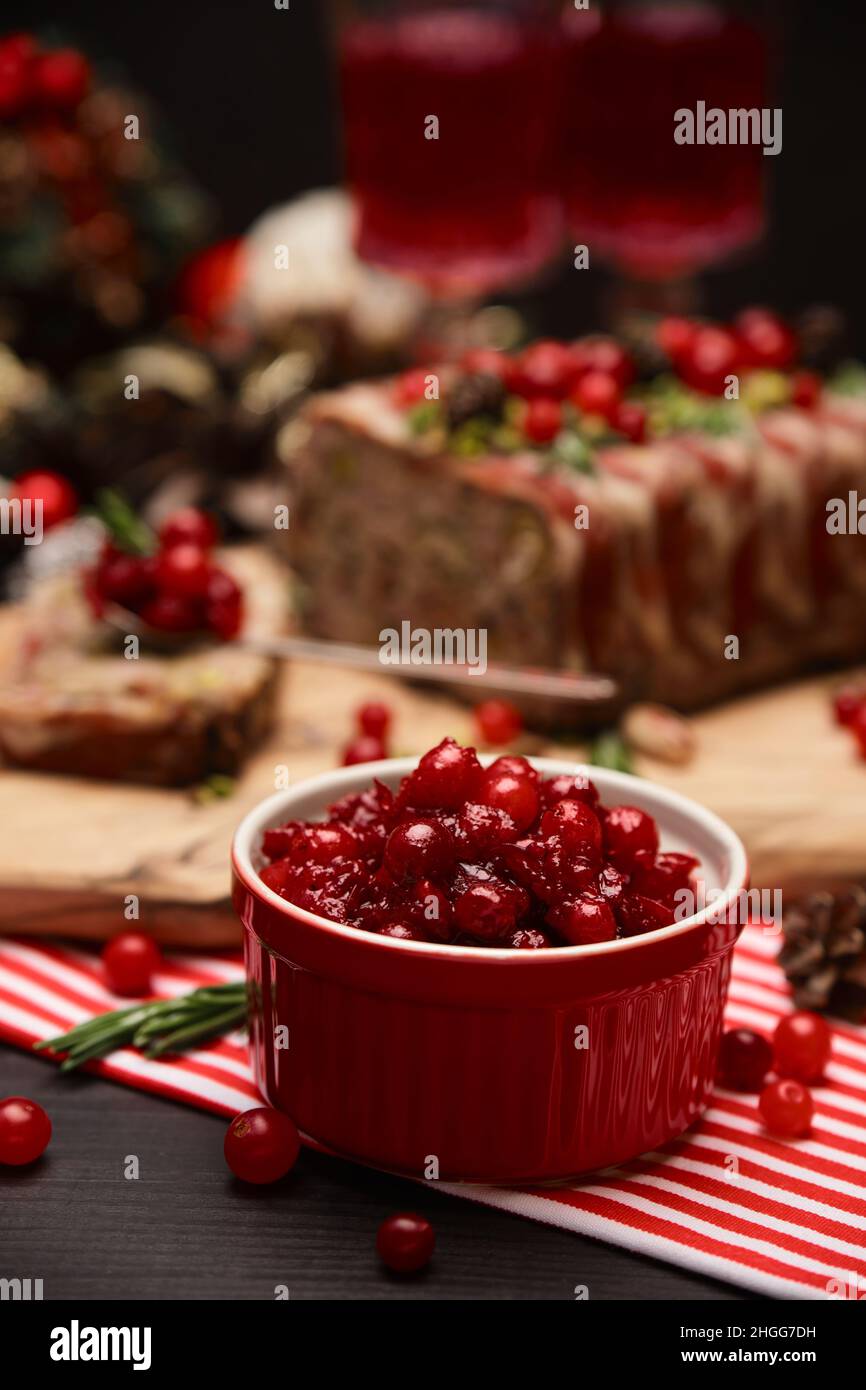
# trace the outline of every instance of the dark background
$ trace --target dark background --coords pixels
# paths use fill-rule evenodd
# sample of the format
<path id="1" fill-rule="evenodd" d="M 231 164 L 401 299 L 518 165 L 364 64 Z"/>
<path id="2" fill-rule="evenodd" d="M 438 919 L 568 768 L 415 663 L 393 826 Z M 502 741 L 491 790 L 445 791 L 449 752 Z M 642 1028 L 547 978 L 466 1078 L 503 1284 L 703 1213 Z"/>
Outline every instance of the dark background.
<path id="1" fill-rule="evenodd" d="M 291 0 L 290 11 L 276 11 L 272 0 L 92 0 L 70 5 L 58 0 L 6 0 L 2 27 L 52 28 L 82 45 L 97 59 L 115 61 L 131 82 L 156 100 L 173 134 L 177 152 L 217 203 L 223 235 L 241 233 L 262 210 L 299 192 L 336 181 L 340 173 L 338 106 L 325 32 L 330 0 Z M 738 9 L 768 20 L 779 38 L 779 79 L 775 102 L 784 109 L 784 151 L 770 160 L 770 230 L 766 242 L 738 266 L 705 276 L 706 307 L 721 316 L 748 302 L 763 301 L 790 312 L 815 302 L 832 302 L 848 312 L 854 348 L 866 356 L 866 283 L 861 268 L 866 228 L 863 187 L 863 57 L 866 52 L 866 5 L 833 0 L 752 0 Z M 603 270 L 551 279 L 538 297 L 539 326 L 552 333 L 570 334 L 598 324 L 607 284 Z"/>

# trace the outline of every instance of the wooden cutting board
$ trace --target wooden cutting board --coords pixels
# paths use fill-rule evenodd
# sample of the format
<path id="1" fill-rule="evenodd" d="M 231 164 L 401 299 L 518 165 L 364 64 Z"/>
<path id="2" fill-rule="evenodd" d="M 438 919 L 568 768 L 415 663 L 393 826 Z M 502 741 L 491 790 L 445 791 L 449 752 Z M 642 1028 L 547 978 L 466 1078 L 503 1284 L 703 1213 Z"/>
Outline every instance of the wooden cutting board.
<path id="1" fill-rule="evenodd" d="M 140 899 L 140 924 L 163 941 L 210 947 L 237 942 L 239 934 L 228 899 L 228 849 L 233 828 L 251 806 L 274 791 L 275 766 L 285 764 L 293 782 L 334 766 L 351 733 L 352 712 L 363 699 L 382 696 L 395 709 L 393 752 L 420 753 L 447 734 L 473 742 L 470 711 L 449 697 L 391 679 L 299 663 L 284 672 L 279 725 L 269 743 L 251 760 L 231 797 L 203 806 L 185 792 L 103 784 L 42 774 L 0 771 L 0 931 L 100 938 L 124 927 L 123 899 L 134 892 Z M 736 827 L 749 849 L 754 886 L 787 890 L 808 883 L 866 876 L 866 763 L 858 758 L 851 738 L 830 720 L 829 693 L 838 678 L 813 680 L 734 702 L 693 719 L 699 750 L 689 767 L 676 768 L 639 758 L 636 769 L 706 804 Z M 583 747 L 536 740 L 530 751 L 581 759 Z"/>

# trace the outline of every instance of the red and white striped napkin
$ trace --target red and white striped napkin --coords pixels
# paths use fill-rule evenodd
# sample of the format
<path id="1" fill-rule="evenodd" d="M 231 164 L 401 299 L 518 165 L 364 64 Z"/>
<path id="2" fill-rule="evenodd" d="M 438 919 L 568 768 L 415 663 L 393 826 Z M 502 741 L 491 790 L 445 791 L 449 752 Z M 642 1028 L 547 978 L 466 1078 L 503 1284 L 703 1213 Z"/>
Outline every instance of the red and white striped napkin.
<path id="1" fill-rule="evenodd" d="M 856 1297 L 866 1292 L 866 1030 L 839 1023 L 825 1086 L 815 1089 L 816 1117 L 809 1137 L 787 1142 L 768 1137 L 758 1122 L 754 1097 L 718 1089 L 704 1118 L 685 1135 L 659 1151 L 565 1187 L 514 1190 L 442 1183 L 451 1193 L 557 1225 L 778 1298 Z M 104 989 L 97 957 L 71 947 L 7 939 L 0 941 L 0 1038 L 25 1047 L 121 1003 Z M 249 1069 L 243 1038 L 237 1035 L 168 1061 L 148 1061 L 132 1049 L 119 1052 L 91 1068 L 117 1081 L 231 1115 L 260 1101 Z M 782 973 L 773 961 L 779 938 L 748 927 L 736 949 L 727 1015 L 728 1026 L 749 1026 L 769 1034 L 791 1005 Z M 156 993 L 167 998 L 197 986 L 241 979 L 243 969 L 237 955 L 196 956 L 170 955 L 156 981 Z"/>

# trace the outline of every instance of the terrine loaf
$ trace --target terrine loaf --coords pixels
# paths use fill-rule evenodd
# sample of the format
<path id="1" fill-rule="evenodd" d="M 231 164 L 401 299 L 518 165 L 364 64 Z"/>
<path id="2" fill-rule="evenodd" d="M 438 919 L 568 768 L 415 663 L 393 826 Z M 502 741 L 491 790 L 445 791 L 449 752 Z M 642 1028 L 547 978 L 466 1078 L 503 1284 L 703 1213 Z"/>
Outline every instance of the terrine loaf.
<path id="1" fill-rule="evenodd" d="M 866 374 L 850 368 L 827 381 L 794 366 L 794 351 L 770 312 L 765 313 L 772 349 L 760 356 L 761 337 L 747 319 L 742 340 L 731 330 L 691 324 L 691 347 L 672 354 L 668 370 L 638 382 L 629 352 L 610 339 L 536 344 L 517 356 L 475 351 L 457 366 L 415 370 L 396 380 L 358 384 L 311 399 L 283 457 L 292 487 L 291 561 L 299 582 L 301 621 L 315 635 L 378 645 L 380 632 L 408 620 L 417 628 L 484 628 L 489 661 L 604 671 L 620 679 L 625 692 L 689 709 L 823 663 L 855 659 L 866 653 L 866 517 L 842 529 L 833 523 L 834 507 L 866 494 Z M 728 369 L 708 378 L 705 364 L 709 347 Z"/>

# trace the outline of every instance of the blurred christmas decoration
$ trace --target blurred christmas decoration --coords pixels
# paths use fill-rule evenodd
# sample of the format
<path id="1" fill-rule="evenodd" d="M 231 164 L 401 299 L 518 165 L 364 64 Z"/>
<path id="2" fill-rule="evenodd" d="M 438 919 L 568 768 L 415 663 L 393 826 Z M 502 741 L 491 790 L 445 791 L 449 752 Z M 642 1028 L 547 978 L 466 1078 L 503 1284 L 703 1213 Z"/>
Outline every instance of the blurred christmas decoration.
<path id="1" fill-rule="evenodd" d="M 166 152 L 158 138 L 153 113 L 142 96 L 105 80 L 80 51 L 70 48 L 44 49 L 35 35 L 13 34 L 0 40 L 0 336 L 23 356 L 64 372 L 86 353 L 104 350 L 161 320 L 167 307 L 169 290 L 184 259 L 201 244 L 211 218 L 205 199 Z"/>

